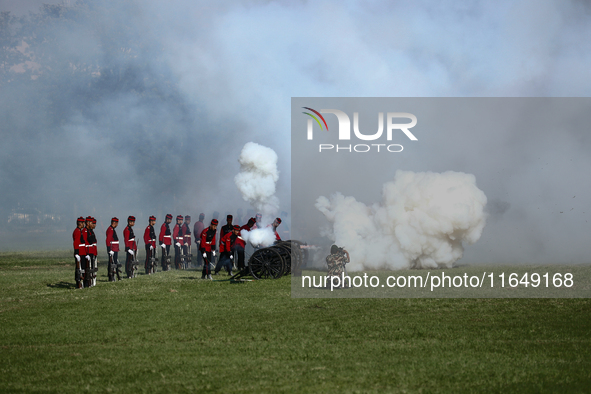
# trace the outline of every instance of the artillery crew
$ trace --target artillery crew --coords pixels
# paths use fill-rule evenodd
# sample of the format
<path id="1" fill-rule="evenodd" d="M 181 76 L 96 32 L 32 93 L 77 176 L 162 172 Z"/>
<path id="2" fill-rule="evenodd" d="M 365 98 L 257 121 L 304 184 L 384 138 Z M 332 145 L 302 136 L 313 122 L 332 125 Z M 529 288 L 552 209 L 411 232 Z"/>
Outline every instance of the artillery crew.
<path id="1" fill-rule="evenodd" d="M 126 272 L 127 278 L 131 278 L 135 276 L 135 271 L 137 248 L 133 227 L 135 224 L 135 216 L 129 216 L 127 220 L 128 224 L 124 231 L 124 236 L 126 255 Z"/>
<path id="2" fill-rule="evenodd" d="M 200 239 L 200 251 L 204 259 L 204 266 L 202 272 L 202 279 L 212 279 L 211 276 L 210 262 L 212 261 L 212 257 L 215 257 L 216 251 L 216 233 L 218 222 L 216 219 L 212 219 L 210 226 L 202 231 Z"/>
<path id="3" fill-rule="evenodd" d="M 154 227 L 155 222 L 156 224 L 156 216 L 149 216 L 149 223 L 145 230 L 144 235 L 144 239 L 146 255 L 145 266 L 145 273 L 147 274 L 156 273 L 156 266 L 155 259 L 153 264 L 152 259 L 156 251 L 156 237 Z"/>
<path id="4" fill-rule="evenodd" d="M 245 226 L 233 225 L 233 216 L 228 214 L 226 224 L 220 228 L 218 249 L 217 241 L 218 213 L 216 212 L 208 227 L 203 228 L 204 213 L 199 214 L 199 219 L 194 225 L 195 243 L 198 247 L 198 258 L 203 260 L 202 279 L 212 279 L 212 269 L 216 275 L 224 268 L 231 276 L 233 268 L 245 269 L 245 251 L 246 243 L 241 234 L 242 230 L 250 231 L 257 227 L 257 218 L 251 217 Z M 177 215 L 175 228 L 171 231 L 170 224 L 174 218 L 171 214 L 167 214 L 161 226 L 158 239 L 155 232 L 156 216 L 150 216 L 144 232 L 145 256 L 145 273 L 148 275 L 157 271 L 157 245 L 162 248 L 161 262 L 163 271 L 170 270 L 170 247 L 174 242 L 175 250 L 175 268 L 180 269 L 189 269 L 191 264 L 191 247 L 193 242 L 191 228 L 191 216 Z M 98 257 L 97 239 L 95 231 L 97 220 L 91 216 L 77 218 L 77 225 L 72 234 L 75 263 L 75 279 L 77 288 L 95 287 L 98 268 Z M 113 217 L 107 229 L 105 242 L 109 260 L 107 273 L 109 282 L 120 280 L 120 264 L 118 258 L 120 242 L 116 229 L 120 219 Z M 133 216 L 129 216 L 123 232 L 123 241 L 125 245 L 125 268 L 127 279 L 137 276 L 138 262 L 138 246 L 133 228 L 137 219 Z M 272 227 L 277 241 L 281 240 L 276 230 L 282 220 L 277 217 L 274 222 L 266 227 Z M 219 262 L 215 265 L 215 257 L 219 249 Z"/>
<path id="5" fill-rule="evenodd" d="M 190 230 L 191 217 L 188 215 L 185 216 L 185 221 L 181 229 L 181 234 L 183 238 L 183 253 L 184 259 L 185 269 L 189 268 L 191 264 L 191 260 L 192 256 L 191 251 L 191 228 Z"/>
<path id="6" fill-rule="evenodd" d="M 161 227 L 159 237 L 159 242 L 162 249 L 162 255 L 161 262 L 162 270 L 167 272 L 170 268 L 170 260 L 169 256 L 170 252 L 170 247 L 172 243 L 172 236 L 171 231 L 169 226 L 172 220 L 172 214 L 167 214 L 164 222 Z"/>
<path id="7" fill-rule="evenodd" d="M 106 245 L 109 256 L 108 271 L 108 277 L 109 281 L 115 281 L 116 279 L 120 279 L 119 272 L 120 274 L 119 267 L 122 265 L 118 263 L 119 241 L 116 229 L 118 225 L 119 219 L 116 217 L 112 217 L 110 226 L 106 229 Z"/>
<path id="8" fill-rule="evenodd" d="M 183 241 L 182 230 L 183 215 L 178 215 L 176 218 L 176 224 L 173 230 L 173 237 L 175 244 L 175 269 L 181 269 L 181 258 Z"/>

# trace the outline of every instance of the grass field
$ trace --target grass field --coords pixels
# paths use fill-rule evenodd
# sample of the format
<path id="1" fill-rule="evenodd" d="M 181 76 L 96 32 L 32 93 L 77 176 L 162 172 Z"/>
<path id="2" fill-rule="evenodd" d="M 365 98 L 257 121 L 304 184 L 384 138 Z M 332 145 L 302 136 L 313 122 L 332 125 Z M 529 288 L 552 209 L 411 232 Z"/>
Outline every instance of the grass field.
<path id="1" fill-rule="evenodd" d="M 240 392 L 591 392 L 591 299 L 291 299 L 289 278 L 232 284 L 227 281 L 202 281 L 196 270 L 164 272 L 115 283 L 107 282 L 105 265 L 101 266 L 96 288 L 75 290 L 72 258 L 66 253 L 0 253 L 0 392 L 194 392 L 199 391 Z"/>

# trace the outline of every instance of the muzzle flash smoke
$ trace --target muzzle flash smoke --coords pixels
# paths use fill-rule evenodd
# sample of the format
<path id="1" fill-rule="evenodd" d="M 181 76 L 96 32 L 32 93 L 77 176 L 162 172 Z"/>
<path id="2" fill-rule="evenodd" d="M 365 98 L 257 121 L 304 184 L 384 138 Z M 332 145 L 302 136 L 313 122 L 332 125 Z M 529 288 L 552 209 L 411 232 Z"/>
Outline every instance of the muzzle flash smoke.
<path id="1" fill-rule="evenodd" d="M 244 200 L 249 202 L 256 210 L 262 214 L 262 223 L 266 226 L 272 223 L 279 209 L 279 200 L 275 195 L 276 187 L 276 183 L 279 177 L 279 172 L 277 168 L 277 163 L 278 157 L 273 149 L 258 144 L 253 142 L 249 142 L 244 145 L 239 158 L 240 171 L 235 177 L 235 183 L 241 193 Z M 249 232 L 243 230 L 242 235 L 246 241 L 254 245 L 258 245 L 266 247 L 273 244 L 275 240 L 275 236 L 273 230 L 267 226 L 261 228 L 257 228 Z"/>

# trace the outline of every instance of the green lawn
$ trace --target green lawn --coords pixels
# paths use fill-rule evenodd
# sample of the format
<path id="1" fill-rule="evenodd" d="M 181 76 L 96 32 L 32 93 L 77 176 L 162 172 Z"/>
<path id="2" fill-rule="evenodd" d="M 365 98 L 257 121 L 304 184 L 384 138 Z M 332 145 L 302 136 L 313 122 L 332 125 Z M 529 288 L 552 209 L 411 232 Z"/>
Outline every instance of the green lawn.
<path id="1" fill-rule="evenodd" d="M 193 392 L 197 391 L 244 392 L 591 392 L 591 299 L 291 299 L 289 278 L 230 284 L 223 275 L 213 282 L 201 280 L 196 270 L 164 272 L 115 283 L 107 282 L 105 265 L 101 265 L 96 288 L 75 290 L 72 259 L 67 253 L 0 253 L 0 392 Z"/>

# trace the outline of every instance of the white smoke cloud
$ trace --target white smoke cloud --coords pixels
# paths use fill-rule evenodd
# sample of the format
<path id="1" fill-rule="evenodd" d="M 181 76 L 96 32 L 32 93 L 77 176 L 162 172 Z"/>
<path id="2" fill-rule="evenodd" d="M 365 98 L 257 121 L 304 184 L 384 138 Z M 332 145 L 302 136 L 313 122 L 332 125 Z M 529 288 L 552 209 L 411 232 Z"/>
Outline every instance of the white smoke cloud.
<path id="1" fill-rule="evenodd" d="M 470 174 L 449 171 L 443 173 L 402 171 L 398 170 L 393 181 L 384 184 L 381 203 L 368 206 L 351 197 L 336 193 L 329 198 L 322 196 L 317 199 L 316 206 L 334 226 L 328 235 L 335 243 L 349 251 L 351 259 L 349 267 L 353 271 L 368 269 L 397 269 L 450 267 L 463 256 L 463 243 L 473 244 L 480 238 L 486 219 L 485 207 L 487 199 L 484 193 L 476 186 L 475 177 Z"/>
<path id="2" fill-rule="evenodd" d="M 244 230 L 241 231 L 241 235 L 247 243 L 248 242 L 254 246 L 267 247 L 273 245 L 276 239 L 273 231 L 271 227 L 265 227 L 261 228 L 258 228 L 250 231 Z"/>
<path id="3" fill-rule="evenodd" d="M 253 142 L 249 142 L 244 145 L 239 158 L 240 171 L 235 177 L 235 183 L 243 197 L 244 201 L 248 201 L 256 211 L 261 213 L 265 224 L 271 223 L 279 208 L 279 199 L 275 196 L 276 188 L 276 183 L 279 178 L 279 172 L 277 168 L 277 163 L 278 157 L 273 149 L 258 144 Z"/>

